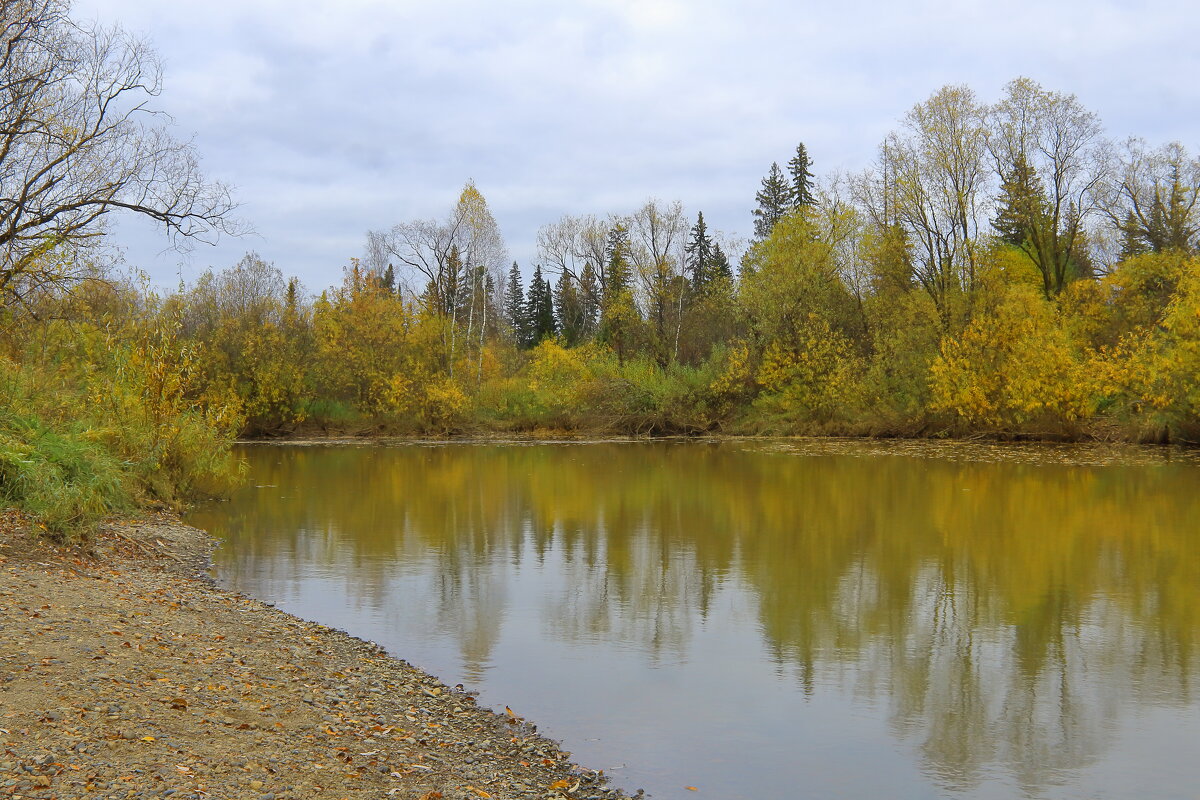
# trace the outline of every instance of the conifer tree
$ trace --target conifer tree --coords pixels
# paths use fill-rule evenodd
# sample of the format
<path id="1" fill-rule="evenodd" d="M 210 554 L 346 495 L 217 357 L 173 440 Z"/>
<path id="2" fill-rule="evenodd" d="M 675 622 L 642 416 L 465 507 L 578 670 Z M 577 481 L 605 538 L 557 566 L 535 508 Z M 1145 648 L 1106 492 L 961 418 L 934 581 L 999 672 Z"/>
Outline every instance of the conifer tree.
<path id="1" fill-rule="evenodd" d="M 629 288 L 632 277 L 632 266 L 628 228 L 622 224 L 617 224 L 608 234 L 606 245 L 607 268 L 605 272 L 605 282 L 602 290 L 604 303 Z"/>
<path id="2" fill-rule="evenodd" d="M 714 253 L 714 245 L 708 234 L 702 212 L 699 212 L 696 224 L 691 229 L 689 239 L 685 246 L 685 264 L 693 292 L 701 293 L 711 278 L 711 270 Z"/>
<path id="3" fill-rule="evenodd" d="M 755 236 L 762 241 L 769 237 L 775 225 L 790 210 L 792 191 L 777 162 L 773 162 L 767 177 L 762 180 L 762 188 L 756 195 L 758 207 L 753 210 Z"/>
<path id="4" fill-rule="evenodd" d="M 514 338 L 518 345 L 523 344 L 526 339 L 525 310 L 525 299 L 520 270 L 515 260 L 510 268 L 504 296 L 504 316 L 513 333 Z"/>
<path id="5" fill-rule="evenodd" d="M 579 290 L 568 272 L 562 272 L 554 289 L 554 310 L 557 329 L 565 345 L 570 347 L 579 343 L 584 338 L 584 310 Z"/>
<path id="6" fill-rule="evenodd" d="M 641 321 L 631 290 L 632 264 L 628 229 L 622 224 L 618 224 L 609 232 L 606 251 L 608 261 L 602 295 L 599 338 L 612 346 L 617 355 L 619 363 L 623 363 L 636 347 Z"/>
<path id="7" fill-rule="evenodd" d="M 796 153 L 787 164 L 791 178 L 790 195 L 790 205 L 793 210 L 813 205 L 812 184 L 813 175 L 810 171 L 812 162 L 807 153 L 806 146 L 802 143 L 798 143 Z"/>
<path id="8" fill-rule="evenodd" d="M 727 256 L 724 252 L 719 243 L 714 243 L 711 272 L 714 279 L 722 279 L 726 281 L 732 282 L 733 278 L 733 272 L 732 267 Z"/>
<path id="9" fill-rule="evenodd" d="M 551 283 L 543 278 L 541 265 L 537 264 L 535 270 L 527 297 L 526 308 L 527 331 L 528 337 L 526 341 L 528 346 L 535 346 L 547 337 L 553 337 L 555 333 L 555 321 Z"/>
<path id="10" fill-rule="evenodd" d="M 1018 154 L 1011 168 L 1003 177 L 1000 194 L 997 200 L 997 215 L 991 224 L 1004 242 L 1016 247 L 1031 246 L 1050 223 L 1047 207 L 1048 202 L 1039 178 L 1022 154 Z"/>
<path id="11" fill-rule="evenodd" d="M 589 260 L 585 265 L 580 277 L 579 288 L 582 316 L 582 325 L 584 337 L 590 337 L 596 333 L 599 321 L 601 302 L 601 290 L 596 271 Z"/>

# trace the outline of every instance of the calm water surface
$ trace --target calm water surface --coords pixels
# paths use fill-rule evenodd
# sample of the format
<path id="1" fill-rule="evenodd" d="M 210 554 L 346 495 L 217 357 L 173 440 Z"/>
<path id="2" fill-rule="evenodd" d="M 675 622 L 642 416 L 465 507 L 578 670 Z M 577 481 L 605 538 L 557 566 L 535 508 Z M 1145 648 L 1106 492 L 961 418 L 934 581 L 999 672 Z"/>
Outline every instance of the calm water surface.
<path id="1" fill-rule="evenodd" d="M 250 485 L 230 501 L 200 509 L 189 520 L 226 540 L 216 559 L 221 582 L 295 613 L 373 640 L 451 684 L 464 683 L 491 706 L 509 705 L 571 751 L 579 764 L 604 770 L 626 789 L 644 788 L 655 798 L 1192 798 L 1200 796 L 1200 466 L 1186 453 L 1076 448 L 761 441 L 503 445 L 249 446 Z"/>

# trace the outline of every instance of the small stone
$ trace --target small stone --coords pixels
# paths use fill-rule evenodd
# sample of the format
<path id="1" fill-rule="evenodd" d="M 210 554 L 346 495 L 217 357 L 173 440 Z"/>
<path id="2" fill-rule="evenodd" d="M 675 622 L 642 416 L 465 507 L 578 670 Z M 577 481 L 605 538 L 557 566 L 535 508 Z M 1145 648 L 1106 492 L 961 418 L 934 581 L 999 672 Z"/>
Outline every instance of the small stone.
<path id="1" fill-rule="evenodd" d="M 252 790 L 257 790 L 262 789 L 264 785 L 261 780 L 252 780 L 249 785 Z"/>

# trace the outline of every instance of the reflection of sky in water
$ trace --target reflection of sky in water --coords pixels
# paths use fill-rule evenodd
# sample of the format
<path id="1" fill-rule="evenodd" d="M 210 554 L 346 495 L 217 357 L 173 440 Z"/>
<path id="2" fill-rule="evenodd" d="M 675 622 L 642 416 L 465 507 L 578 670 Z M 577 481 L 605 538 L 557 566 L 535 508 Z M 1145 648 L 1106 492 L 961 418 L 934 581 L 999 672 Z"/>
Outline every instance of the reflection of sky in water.
<path id="1" fill-rule="evenodd" d="M 657 798 L 691 796 L 687 784 L 713 796 L 1056 798 L 1177 796 L 1200 781 L 1194 745 L 1200 712 L 1188 686 L 1198 675 L 1192 655 L 1200 608 L 1194 467 L 1136 451 L 1141 466 L 1076 467 L 909 458 L 847 444 L 813 457 L 787 446 L 728 443 L 512 447 L 248 448 L 256 488 L 195 515 L 192 521 L 230 538 L 217 558 L 222 580 L 291 611 L 373 640 L 453 684 L 460 682 L 536 721 L 587 766 L 603 768 L 628 789 L 643 786 Z"/>

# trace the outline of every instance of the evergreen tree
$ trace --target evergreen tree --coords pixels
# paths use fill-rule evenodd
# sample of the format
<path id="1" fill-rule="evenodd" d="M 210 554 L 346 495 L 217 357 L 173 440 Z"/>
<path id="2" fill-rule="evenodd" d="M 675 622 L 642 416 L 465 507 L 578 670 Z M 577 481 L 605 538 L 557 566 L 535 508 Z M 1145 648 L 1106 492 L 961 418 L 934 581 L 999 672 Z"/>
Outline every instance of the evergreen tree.
<path id="1" fill-rule="evenodd" d="M 1003 177 L 999 196 L 997 200 L 997 216 L 991 223 L 1002 241 L 1015 247 L 1029 247 L 1044 230 L 1049 222 L 1046 196 L 1038 176 L 1022 155 L 1018 154 L 1012 167 Z"/>
<path id="2" fill-rule="evenodd" d="M 688 241 L 685 245 L 685 266 L 693 292 L 701 293 L 709 281 L 711 276 L 710 272 L 714 253 L 714 245 L 708 234 L 702 212 L 699 212 L 696 224 L 691 229 Z"/>
<path id="3" fill-rule="evenodd" d="M 756 195 L 758 207 L 753 210 L 755 237 L 763 241 L 769 237 L 775 225 L 790 210 L 792 191 L 777 163 L 772 163 L 769 175 L 762 180 L 762 188 Z"/>
<path id="4" fill-rule="evenodd" d="M 547 337 L 553 337 L 555 333 L 555 321 L 551 283 L 543 278 L 541 267 L 539 263 L 535 268 L 526 302 L 527 346 L 535 346 Z"/>
<path id="5" fill-rule="evenodd" d="M 608 234 L 606 245 L 606 256 L 608 262 L 602 292 L 604 303 L 629 288 L 632 277 L 632 265 L 628 230 L 624 224 L 617 224 Z"/>
<path id="6" fill-rule="evenodd" d="M 525 340 L 525 298 L 519 266 L 515 260 L 510 268 L 504 296 L 504 317 L 512 331 L 515 339 L 519 344 Z"/>
<path id="7" fill-rule="evenodd" d="M 566 346 L 571 347 L 579 343 L 585 337 L 584 322 L 584 311 L 581 295 L 575 283 L 567 272 L 562 272 L 554 290 L 554 306 L 557 328 Z"/>
<path id="8" fill-rule="evenodd" d="M 447 257 L 446 263 L 441 280 L 429 280 L 425 290 L 425 303 L 437 313 L 449 316 L 457 311 L 459 296 L 459 285 L 462 278 L 463 267 L 460 254 L 457 245 L 452 245 Z"/>
<path id="9" fill-rule="evenodd" d="M 727 256 L 724 252 L 719 243 L 714 243 L 711 273 L 714 279 L 721 279 L 730 282 L 733 280 L 733 272 L 732 267 Z"/>
<path id="10" fill-rule="evenodd" d="M 299 308 L 299 298 L 298 279 L 293 277 L 288 280 L 285 298 L 285 311 L 286 319 L 293 321 L 298 318 Z"/>
<path id="11" fill-rule="evenodd" d="M 601 304 L 601 290 L 596 272 L 591 262 L 587 261 L 580 276 L 579 291 L 581 304 L 583 332 L 585 338 L 595 335 L 598 327 Z"/>
<path id="12" fill-rule="evenodd" d="M 393 265 L 389 263 L 384 272 L 382 279 L 382 287 L 390 294 L 394 294 L 396 290 L 395 274 Z"/>
<path id="13" fill-rule="evenodd" d="M 1118 261 L 1124 261 L 1135 256 L 1149 252 L 1150 248 L 1143 233 L 1143 228 L 1139 223 L 1133 212 L 1128 211 L 1123 223 L 1119 228 L 1121 235 L 1121 248 Z"/>
<path id="14" fill-rule="evenodd" d="M 807 153 L 806 146 L 802 143 L 798 143 L 796 153 L 789 161 L 787 166 L 791 177 L 790 205 L 793 210 L 813 205 L 812 184 L 813 175 L 810 170 L 812 162 Z"/>
<path id="15" fill-rule="evenodd" d="M 636 350 L 642 321 L 631 291 L 632 265 L 628 229 L 622 224 L 618 224 L 609 232 L 606 249 L 606 254 L 608 261 L 602 295 L 599 338 L 612 346 L 621 364 Z"/>

